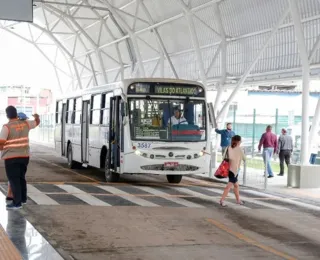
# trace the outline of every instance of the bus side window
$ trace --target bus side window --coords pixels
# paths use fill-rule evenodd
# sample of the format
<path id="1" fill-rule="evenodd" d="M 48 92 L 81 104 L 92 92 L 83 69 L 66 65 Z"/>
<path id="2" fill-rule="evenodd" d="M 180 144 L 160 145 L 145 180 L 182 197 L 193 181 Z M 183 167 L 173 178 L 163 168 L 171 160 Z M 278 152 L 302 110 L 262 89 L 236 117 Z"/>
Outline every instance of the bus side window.
<path id="1" fill-rule="evenodd" d="M 80 124 L 81 122 L 82 106 L 82 98 L 77 98 L 75 104 L 74 122 L 76 124 Z"/>
<path id="2" fill-rule="evenodd" d="M 71 124 L 73 123 L 73 119 L 74 105 L 74 99 L 69 99 L 67 102 L 67 116 L 66 123 L 70 123 Z"/>
<path id="3" fill-rule="evenodd" d="M 102 96 L 101 114 L 101 119 L 100 123 L 105 126 L 109 125 L 109 116 L 110 110 L 109 112 L 110 106 L 110 99 L 113 95 L 113 93 L 111 92 L 107 93 L 104 93 Z"/>
<path id="4" fill-rule="evenodd" d="M 60 124 L 61 123 L 62 111 L 62 101 L 58 101 L 57 103 L 56 101 L 56 116 L 55 118 L 56 124 Z"/>
<path id="5" fill-rule="evenodd" d="M 96 95 L 92 96 L 91 101 L 90 124 L 97 125 L 101 124 L 100 123 L 101 112 L 101 94 Z"/>

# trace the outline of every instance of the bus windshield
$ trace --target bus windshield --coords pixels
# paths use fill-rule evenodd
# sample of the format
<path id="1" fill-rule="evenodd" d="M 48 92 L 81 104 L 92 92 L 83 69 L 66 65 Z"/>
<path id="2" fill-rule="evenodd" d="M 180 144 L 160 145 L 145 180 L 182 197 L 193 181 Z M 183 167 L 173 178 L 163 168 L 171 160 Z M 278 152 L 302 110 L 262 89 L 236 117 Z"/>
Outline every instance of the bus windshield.
<path id="1" fill-rule="evenodd" d="M 197 142 L 206 140 L 206 105 L 204 100 L 193 100 L 192 98 L 184 100 L 180 99 L 144 98 L 131 98 L 129 101 L 130 128 L 132 140 L 153 140 L 174 142 L 178 141 L 187 142 Z"/>

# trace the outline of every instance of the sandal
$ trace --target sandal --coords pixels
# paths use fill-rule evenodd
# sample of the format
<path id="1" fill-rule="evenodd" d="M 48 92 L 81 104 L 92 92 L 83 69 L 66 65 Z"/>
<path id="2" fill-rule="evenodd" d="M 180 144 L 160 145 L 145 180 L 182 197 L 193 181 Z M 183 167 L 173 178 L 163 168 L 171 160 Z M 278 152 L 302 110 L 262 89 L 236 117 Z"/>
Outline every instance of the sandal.
<path id="1" fill-rule="evenodd" d="M 245 203 L 244 201 L 240 201 L 238 202 L 237 203 L 237 204 L 242 205 L 246 204 Z"/>
<path id="2" fill-rule="evenodd" d="M 222 207 L 226 207 L 227 205 L 223 202 L 225 201 L 220 201 L 219 203 Z"/>

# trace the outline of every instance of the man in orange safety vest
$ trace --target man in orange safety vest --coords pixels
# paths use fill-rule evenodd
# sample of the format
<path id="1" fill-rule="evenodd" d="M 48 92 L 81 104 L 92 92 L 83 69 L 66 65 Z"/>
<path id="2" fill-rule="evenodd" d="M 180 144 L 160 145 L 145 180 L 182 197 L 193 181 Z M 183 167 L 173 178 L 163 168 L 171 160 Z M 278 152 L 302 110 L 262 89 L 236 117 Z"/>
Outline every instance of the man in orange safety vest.
<path id="1" fill-rule="evenodd" d="M 19 120 L 16 108 L 12 106 L 8 106 L 6 109 L 6 114 L 9 121 L 7 124 L 3 125 L 0 135 L 0 150 L 2 150 L 1 159 L 4 159 L 6 172 L 13 194 L 13 199 L 12 203 L 7 205 L 7 209 L 20 209 L 27 201 L 27 187 L 25 175 L 26 175 L 30 155 L 29 150 L 29 131 L 37 127 L 40 123 L 39 115 L 37 114 L 33 115 L 35 120 Z"/>

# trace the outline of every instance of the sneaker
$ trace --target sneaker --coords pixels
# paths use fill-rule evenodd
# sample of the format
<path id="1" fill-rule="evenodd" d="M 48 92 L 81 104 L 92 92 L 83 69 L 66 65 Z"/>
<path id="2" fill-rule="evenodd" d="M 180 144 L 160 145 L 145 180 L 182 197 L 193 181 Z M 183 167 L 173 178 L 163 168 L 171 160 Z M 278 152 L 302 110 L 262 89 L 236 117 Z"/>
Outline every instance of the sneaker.
<path id="1" fill-rule="evenodd" d="M 21 207 L 23 206 L 19 205 L 10 204 L 6 206 L 7 210 L 17 210 L 23 208 Z"/>
<path id="2" fill-rule="evenodd" d="M 273 178 L 274 176 L 273 175 L 269 175 L 268 178 Z"/>
<path id="3" fill-rule="evenodd" d="M 223 202 L 225 201 L 220 201 L 220 205 L 223 207 L 224 207 L 228 206 Z"/>
<path id="4" fill-rule="evenodd" d="M 6 201 L 13 201 L 13 198 L 9 197 L 6 197 Z"/>
<path id="5" fill-rule="evenodd" d="M 244 201 L 238 201 L 237 204 L 242 205 L 246 204 L 245 203 Z"/>

